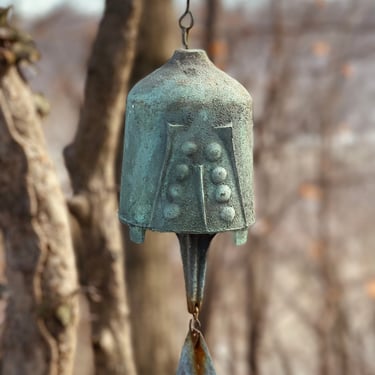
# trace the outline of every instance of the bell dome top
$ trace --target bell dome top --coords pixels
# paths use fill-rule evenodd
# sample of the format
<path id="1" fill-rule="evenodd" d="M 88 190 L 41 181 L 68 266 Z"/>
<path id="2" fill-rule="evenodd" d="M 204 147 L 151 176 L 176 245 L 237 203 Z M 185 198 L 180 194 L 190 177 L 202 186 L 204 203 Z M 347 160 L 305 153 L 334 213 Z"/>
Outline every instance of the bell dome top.
<path id="1" fill-rule="evenodd" d="M 211 61 L 204 50 L 198 49 L 178 49 L 174 53 L 170 60 L 161 67 L 146 77 L 135 85 L 129 94 L 128 100 L 138 99 L 146 102 L 162 100 L 166 97 L 179 99 L 182 97 L 191 100 L 197 100 L 204 101 L 208 98 L 211 100 L 223 100 L 226 102 L 231 102 L 251 104 L 252 100 L 250 95 L 246 89 L 237 81 L 216 67 Z"/>

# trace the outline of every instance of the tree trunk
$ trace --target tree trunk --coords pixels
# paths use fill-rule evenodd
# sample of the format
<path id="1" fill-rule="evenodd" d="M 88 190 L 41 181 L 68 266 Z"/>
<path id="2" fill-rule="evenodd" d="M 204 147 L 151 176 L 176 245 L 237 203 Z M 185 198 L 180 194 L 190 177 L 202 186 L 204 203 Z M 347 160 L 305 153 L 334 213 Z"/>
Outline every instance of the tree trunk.
<path id="1" fill-rule="evenodd" d="M 172 0 L 155 0 L 151 1 L 143 0 L 143 7 L 139 31 L 135 61 L 131 78 L 131 86 L 159 67 L 172 55 L 175 48 L 179 48 L 180 32 L 177 17 L 175 13 Z"/>
<path id="2" fill-rule="evenodd" d="M 137 245 L 129 240 L 127 227 L 123 226 L 126 241 L 127 259 L 126 265 L 131 311 L 135 357 L 139 375 L 160 374 L 172 374 L 176 370 L 180 347 L 183 343 L 187 321 L 185 325 L 185 300 L 182 270 L 180 279 L 176 281 L 174 272 L 175 266 L 175 260 L 179 255 L 176 236 L 151 232 L 147 233 L 145 244 Z M 159 67 L 172 55 L 174 49 L 179 47 L 180 33 L 178 26 L 178 20 L 174 12 L 172 0 L 153 0 L 144 2 L 139 33 L 136 56 L 130 83 L 134 84 Z M 123 138 L 121 138 L 121 155 L 122 160 L 122 152 Z M 178 329 L 182 331 L 179 339 Z"/>
<path id="3" fill-rule="evenodd" d="M 8 280 L 10 296 L 8 302 L 6 323 L 4 334 L 2 374 L 11 375 L 27 374 L 40 375 L 71 375 L 75 350 L 77 313 L 77 280 L 73 250 L 66 206 L 55 171 L 47 154 L 39 117 L 34 106 L 33 95 L 15 68 L 12 66 L 0 72 L 0 227 L 4 240 L 6 255 L 6 272 Z"/>
<path id="4" fill-rule="evenodd" d="M 90 58 L 85 88 L 85 98 L 76 135 L 74 141 L 65 151 L 65 160 L 71 178 L 74 194 L 69 205 L 80 233 L 76 248 L 80 273 L 80 280 L 83 286 L 87 287 L 91 313 L 93 318 L 92 327 L 92 337 L 96 374 L 114 375 L 135 374 L 135 367 L 132 354 L 129 315 L 125 287 L 121 233 L 117 213 L 117 190 L 115 178 L 115 160 L 117 152 L 117 145 L 122 126 L 127 86 L 134 57 L 138 23 L 141 5 L 139 0 L 107 0 L 105 11 Z"/>

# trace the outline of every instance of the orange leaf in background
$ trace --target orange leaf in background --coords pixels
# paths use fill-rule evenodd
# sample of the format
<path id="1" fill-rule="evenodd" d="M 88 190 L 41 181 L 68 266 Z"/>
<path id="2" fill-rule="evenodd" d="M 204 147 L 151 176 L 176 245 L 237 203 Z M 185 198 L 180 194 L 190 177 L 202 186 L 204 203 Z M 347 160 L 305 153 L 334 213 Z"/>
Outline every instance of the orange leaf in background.
<path id="1" fill-rule="evenodd" d="M 338 134 L 351 134 L 353 133 L 352 128 L 348 123 L 342 122 L 343 123 L 339 123 L 334 130 L 335 133 Z"/>
<path id="2" fill-rule="evenodd" d="M 340 71 L 341 69 L 341 74 L 346 78 L 351 78 L 354 74 L 354 69 L 352 64 L 348 63 L 342 65 Z"/>
<path id="3" fill-rule="evenodd" d="M 210 44 L 209 49 L 210 53 L 215 57 L 220 57 L 218 58 L 226 57 L 228 53 L 228 47 L 226 42 L 222 40 L 215 40 Z"/>
<path id="4" fill-rule="evenodd" d="M 263 236 L 269 233 L 269 232 L 271 228 L 271 224 L 268 220 L 264 218 L 261 218 L 256 220 L 256 222 L 251 228 L 252 233 L 257 236 Z"/>
<path id="5" fill-rule="evenodd" d="M 371 299 L 375 299 L 375 279 L 368 281 L 365 285 L 365 289 L 366 293 Z"/>
<path id="6" fill-rule="evenodd" d="M 215 63 L 219 68 L 224 69 L 225 67 L 225 62 L 227 58 L 228 54 L 228 46 L 226 41 L 222 40 L 214 40 L 209 46 L 209 53 Z"/>
<path id="7" fill-rule="evenodd" d="M 330 44 L 324 41 L 318 41 L 314 43 L 312 48 L 313 52 L 314 55 L 318 57 L 325 57 L 330 53 L 331 49 L 331 48 Z"/>
<path id="8" fill-rule="evenodd" d="M 318 185 L 311 183 L 304 183 L 300 185 L 299 190 L 299 195 L 304 199 L 315 201 L 319 201 L 321 199 L 322 195 L 322 190 Z"/>
<path id="9" fill-rule="evenodd" d="M 318 260 L 321 258 L 323 250 L 323 246 L 321 242 L 319 241 L 314 241 L 309 245 L 308 252 L 312 259 Z"/>
<path id="10" fill-rule="evenodd" d="M 325 7 L 326 3 L 326 0 L 315 0 L 315 4 L 319 7 L 321 8 Z"/>

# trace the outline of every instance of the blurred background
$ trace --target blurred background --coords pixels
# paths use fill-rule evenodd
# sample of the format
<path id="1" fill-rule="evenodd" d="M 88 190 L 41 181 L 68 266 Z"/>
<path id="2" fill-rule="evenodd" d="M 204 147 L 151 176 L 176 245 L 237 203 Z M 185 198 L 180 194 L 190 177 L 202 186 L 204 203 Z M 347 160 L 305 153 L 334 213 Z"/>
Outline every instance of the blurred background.
<path id="1" fill-rule="evenodd" d="M 375 2 L 371 0 L 192 0 L 192 10 L 196 23 L 191 32 L 191 48 L 206 48 L 217 65 L 242 83 L 250 92 L 254 100 L 256 205 L 257 223 L 251 228 L 248 244 L 237 248 L 232 245 L 230 235 L 220 234 L 215 238 L 210 254 L 205 302 L 201 318 L 205 335 L 219 375 L 375 375 L 375 369 L 375 111 Z M 79 117 L 88 58 L 104 6 L 104 1 L 0 0 L 0 6 L 14 5 L 14 13 L 18 25 L 32 35 L 42 55 L 41 61 L 27 73 L 32 87 L 46 96 L 51 105 L 51 112 L 43 123 L 49 151 L 57 166 L 62 185 L 67 196 L 71 193 L 61 151 L 73 138 Z M 135 356 L 139 374 L 166 374 L 174 371 L 188 326 L 182 271 L 177 243 L 173 236 L 164 235 L 161 243 L 164 251 L 156 261 L 150 241 L 141 249 L 127 248 L 127 282 L 132 320 Z M 133 75 L 134 82 L 141 78 L 144 50 L 161 52 L 166 59 L 181 43 L 177 21 L 186 6 L 184 1 L 160 1 L 162 11 L 151 13 L 158 1 L 144 4 L 149 14 L 140 27 L 150 32 L 154 37 L 141 32 L 138 52 Z M 93 375 L 92 356 L 88 342 L 90 317 L 82 295 L 81 330 L 76 375 Z M 167 16 L 172 20 L 167 33 L 157 31 L 165 26 Z"/>

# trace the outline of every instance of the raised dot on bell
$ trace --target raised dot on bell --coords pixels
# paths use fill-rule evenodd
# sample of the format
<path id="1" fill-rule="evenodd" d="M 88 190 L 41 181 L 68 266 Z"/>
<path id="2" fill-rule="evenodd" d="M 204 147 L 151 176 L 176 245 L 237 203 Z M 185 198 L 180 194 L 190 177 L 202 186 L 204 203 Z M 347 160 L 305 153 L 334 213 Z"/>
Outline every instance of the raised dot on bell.
<path id="1" fill-rule="evenodd" d="M 163 213 L 165 218 L 169 220 L 177 218 L 180 214 L 180 207 L 176 204 L 172 203 L 168 203 L 164 208 Z"/>
<path id="2" fill-rule="evenodd" d="M 208 160 L 211 161 L 216 161 L 220 159 L 222 154 L 222 148 L 219 143 L 214 142 L 210 144 L 209 144 L 206 149 L 206 155 Z"/>
<path id="3" fill-rule="evenodd" d="M 235 216 L 235 211 L 233 207 L 227 206 L 229 207 L 225 207 L 221 208 L 220 213 L 220 218 L 225 221 L 229 223 L 230 223 L 234 220 Z"/>
<path id="4" fill-rule="evenodd" d="M 178 165 L 177 165 L 175 170 L 176 174 L 176 178 L 178 181 L 182 181 L 186 179 L 189 175 L 190 169 L 189 171 L 189 166 L 185 164 L 180 164 Z"/>
<path id="5" fill-rule="evenodd" d="M 183 143 L 181 148 L 183 153 L 187 156 L 191 156 L 196 153 L 198 148 L 197 144 L 191 141 L 188 141 Z"/>
<path id="6" fill-rule="evenodd" d="M 211 176 L 213 183 L 218 184 L 224 182 L 226 179 L 228 174 L 225 168 L 221 167 L 215 167 L 217 168 L 213 169 Z"/>
<path id="7" fill-rule="evenodd" d="M 169 197 L 173 200 L 178 198 L 181 197 L 182 193 L 182 187 L 179 185 L 171 185 L 168 189 L 168 193 Z"/>
<path id="8" fill-rule="evenodd" d="M 225 185 L 221 185 L 217 187 L 215 194 L 216 201 L 220 203 L 228 202 L 231 196 L 231 190 L 229 186 Z"/>

